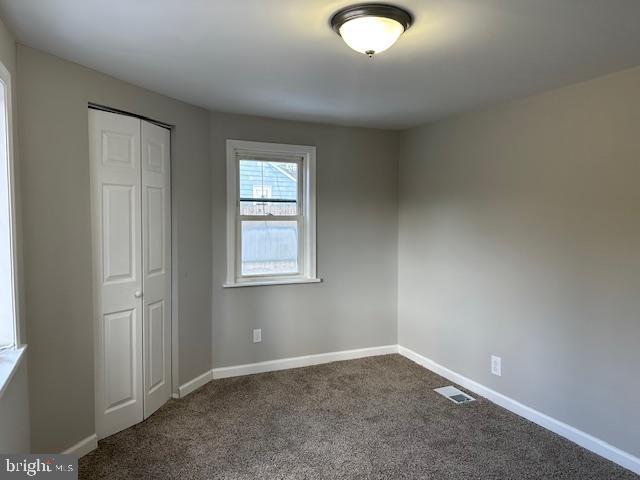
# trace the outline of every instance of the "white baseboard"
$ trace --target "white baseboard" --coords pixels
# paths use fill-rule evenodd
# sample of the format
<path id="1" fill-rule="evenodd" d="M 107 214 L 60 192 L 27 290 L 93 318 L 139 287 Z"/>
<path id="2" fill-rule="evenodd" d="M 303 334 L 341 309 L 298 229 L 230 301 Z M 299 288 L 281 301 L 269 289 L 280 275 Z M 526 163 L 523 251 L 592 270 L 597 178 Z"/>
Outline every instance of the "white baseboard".
<path id="1" fill-rule="evenodd" d="M 635 456 L 589 434 L 529 407 L 472 380 L 437 363 L 432 360 L 402 346 L 398 346 L 398 353 L 426 368 L 512 412 L 529 420 L 633 472 L 640 475 L 640 458 Z"/>
<path id="2" fill-rule="evenodd" d="M 204 385 L 213 379 L 212 374 L 212 370 L 210 370 L 184 384 L 179 387 L 179 397 L 182 398 L 196 390 Z"/>
<path id="3" fill-rule="evenodd" d="M 327 353 L 296 357 L 261 362 L 229 367 L 216 368 L 212 370 L 213 379 L 217 379 L 254 374 L 275 371 L 309 366 L 333 362 L 388 354 L 397 353 L 397 345 L 383 346 Z"/>
<path id="4" fill-rule="evenodd" d="M 201 387 L 213 379 L 219 379 L 296 368 L 321 364 L 337 361 L 347 360 L 394 353 L 398 352 L 398 345 L 382 346 L 334 352 L 274 360 L 228 367 L 215 368 L 199 376 L 179 387 L 179 392 L 181 398 Z"/>
<path id="5" fill-rule="evenodd" d="M 98 440 L 96 434 L 92 434 L 74 445 L 70 447 L 62 452 L 64 454 L 71 454 L 76 455 L 78 458 L 82 457 L 97 448 L 97 444 Z"/>

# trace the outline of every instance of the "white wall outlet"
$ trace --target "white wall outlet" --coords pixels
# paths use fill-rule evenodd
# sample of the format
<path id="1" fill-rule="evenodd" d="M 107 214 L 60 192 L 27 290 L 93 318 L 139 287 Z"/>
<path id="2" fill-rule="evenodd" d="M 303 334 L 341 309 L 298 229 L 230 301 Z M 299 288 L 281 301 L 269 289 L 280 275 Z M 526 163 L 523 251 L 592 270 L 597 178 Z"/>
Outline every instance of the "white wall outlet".
<path id="1" fill-rule="evenodd" d="M 262 341 L 261 334 L 261 329 L 253 329 L 253 343 L 259 343 Z"/>
<path id="2" fill-rule="evenodd" d="M 493 355 L 491 357 L 491 373 L 498 376 L 501 376 L 501 357 L 500 357 Z"/>

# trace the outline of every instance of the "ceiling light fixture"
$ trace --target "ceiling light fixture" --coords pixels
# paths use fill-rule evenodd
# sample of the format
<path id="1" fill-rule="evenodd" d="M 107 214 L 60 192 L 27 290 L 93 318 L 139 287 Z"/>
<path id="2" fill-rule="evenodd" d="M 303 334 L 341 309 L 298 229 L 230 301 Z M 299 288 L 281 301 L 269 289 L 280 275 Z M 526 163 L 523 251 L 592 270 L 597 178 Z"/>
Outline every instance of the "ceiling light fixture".
<path id="1" fill-rule="evenodd" d="M 335 13 L 331 19 L 331 28 L 341 36 L 347 45 L 353 49 L 370 57 L 391 47 L 404 32 L 411 26 L 413 19 L 410 13 L 403 9 L 392 5 L 372 3 L 374 4 L 360 4 L 347 7 Z"/>

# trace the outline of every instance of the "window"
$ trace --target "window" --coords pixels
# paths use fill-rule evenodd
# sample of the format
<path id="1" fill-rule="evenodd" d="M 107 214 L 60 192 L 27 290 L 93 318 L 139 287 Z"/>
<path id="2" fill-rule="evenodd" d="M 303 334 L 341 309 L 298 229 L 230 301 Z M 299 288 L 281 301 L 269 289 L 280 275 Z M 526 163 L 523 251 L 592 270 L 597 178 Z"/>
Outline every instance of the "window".
<path id="1" fill-rule="evenodd" d="M 0 350 L 10 348 L 17 344 L 17 336 L 15 280 L 14 275 L 16 265 L 13 250 L 15 243 L 13 209 L 13 180 L 11 143 L 12 145 L 11 126 L 11 84 L 9 72 L 0 63 Z"/>
<path id="2" fill-rule="evenodd" d="M 318 282 L 316 275 L 315 201 L 315 147 L 228 140 L 227 145 L 227 263 L 227 287 L 257 285 Z"/>

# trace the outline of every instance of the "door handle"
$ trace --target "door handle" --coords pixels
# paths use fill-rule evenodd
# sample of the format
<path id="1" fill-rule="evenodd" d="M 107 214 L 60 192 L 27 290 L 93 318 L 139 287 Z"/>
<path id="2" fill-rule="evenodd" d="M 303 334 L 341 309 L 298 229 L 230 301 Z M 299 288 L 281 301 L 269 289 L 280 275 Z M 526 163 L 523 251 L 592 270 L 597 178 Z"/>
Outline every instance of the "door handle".
<path id="1" fill-rule="evenodd" d="M 141 298 L 142 296 L 142 292 L 139 290 L 135 292 L 134 295 L 135 298 Z"/>

